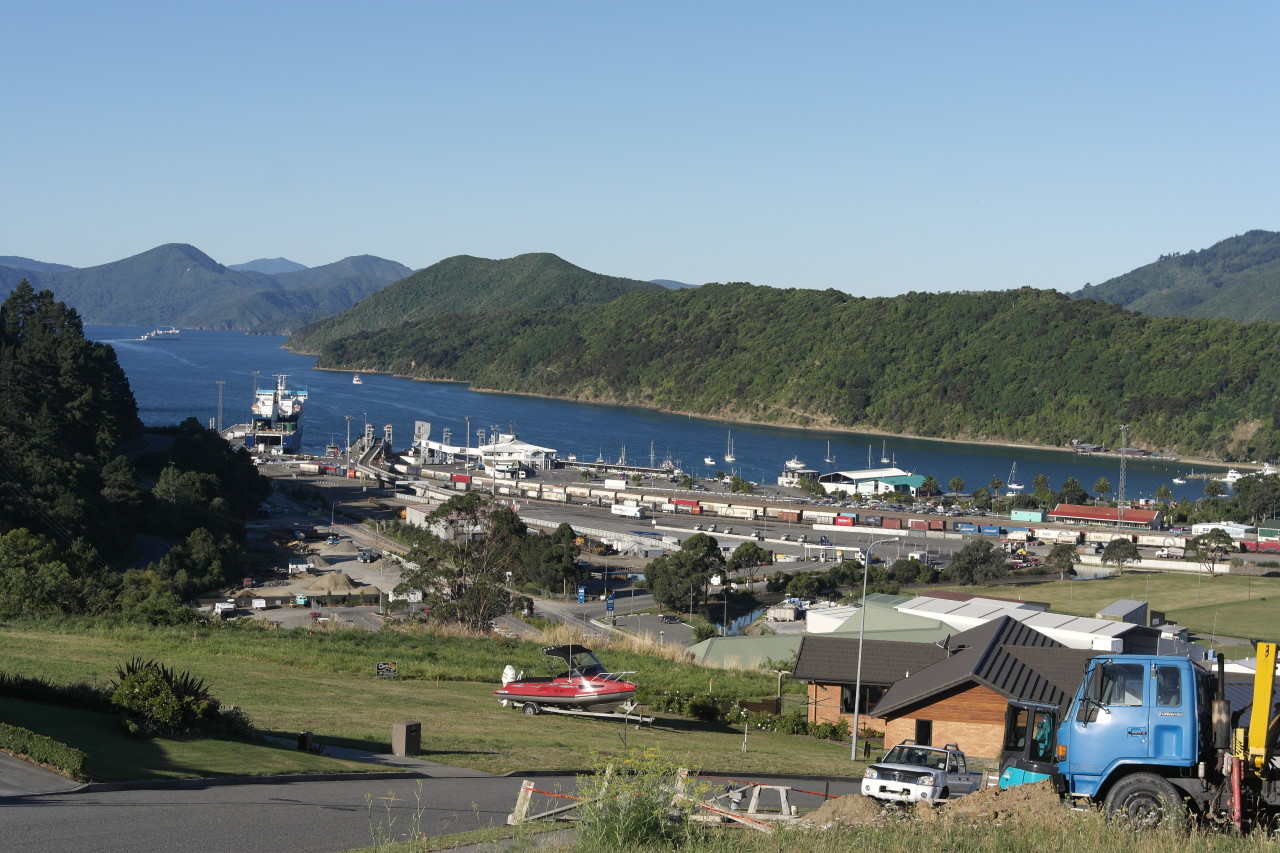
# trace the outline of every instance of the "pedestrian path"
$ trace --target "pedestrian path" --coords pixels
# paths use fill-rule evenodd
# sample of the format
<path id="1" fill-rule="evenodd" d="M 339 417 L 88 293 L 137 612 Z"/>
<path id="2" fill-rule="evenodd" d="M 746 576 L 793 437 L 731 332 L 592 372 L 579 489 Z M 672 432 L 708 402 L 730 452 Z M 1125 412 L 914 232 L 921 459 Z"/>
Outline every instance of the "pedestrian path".
<path id="1" fill-rule="evenodd" d="M 60 793 L 77 790 L 82 787 L 81 783 L 69 779 L 57 773 L 15 757 L 7 752 L 0 751 L 0 798 Z"/>

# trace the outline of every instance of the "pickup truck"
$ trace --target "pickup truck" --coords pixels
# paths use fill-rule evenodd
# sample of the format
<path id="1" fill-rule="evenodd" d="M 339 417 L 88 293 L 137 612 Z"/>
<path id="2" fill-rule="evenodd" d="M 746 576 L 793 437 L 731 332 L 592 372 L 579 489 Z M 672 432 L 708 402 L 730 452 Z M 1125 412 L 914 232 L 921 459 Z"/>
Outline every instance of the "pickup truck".
<path id="1" fill-rule="evenodd" d="M 964 755 L 954 743 L 941 748 L 921 745 L 909 739 L 894 747 L 880 760 L 867 767 L 861 786 L 862 795 L 876 799 L 908 803 L 927 802 L 933 803 L 975 792 L 982 784 L 983 772 L 969 770 Z"/>

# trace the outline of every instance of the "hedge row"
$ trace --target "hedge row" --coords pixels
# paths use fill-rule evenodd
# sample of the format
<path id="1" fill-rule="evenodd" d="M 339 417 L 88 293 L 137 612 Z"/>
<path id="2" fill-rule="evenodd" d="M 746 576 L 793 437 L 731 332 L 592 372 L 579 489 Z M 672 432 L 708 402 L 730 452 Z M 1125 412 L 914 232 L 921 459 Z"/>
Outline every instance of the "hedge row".
<path id="1" fill-rule="evenodd" d="M 0 748 L 19 756 L 25 756 L 31 760 L 56 769 L 71 778 L 79 780 L 84 778 L 83 770 L 86 754 L 79 750 L 32 731 L 0 722 Z"/>

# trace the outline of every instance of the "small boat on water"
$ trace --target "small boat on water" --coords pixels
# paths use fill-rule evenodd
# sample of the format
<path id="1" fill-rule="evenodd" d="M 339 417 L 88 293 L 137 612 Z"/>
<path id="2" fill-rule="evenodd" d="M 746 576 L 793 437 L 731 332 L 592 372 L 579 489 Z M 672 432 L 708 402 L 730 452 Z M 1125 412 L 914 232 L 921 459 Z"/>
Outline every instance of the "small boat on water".
<path id="1" fill-rule="evenodd" d="M 736 457 L 734 453 L 734 446 L 730 430 L 728 433 L 726 453 L 723 458 L 726 463 L 732 463 L 736 461 Z"/>
<path id="2" fill-rule="evenodd" d="M 828 464 L 834 464 L 836 461 L 836 457 L 832 454 L 831 449 L 830 440 L 827 443 L 827 452 L 825 457 L 823 461 Z"/>
<path id="3" fill-rule="evenodd" d="M 352 384 L 357 384 L 355 385 L 363 384 L 363 380 L 359 374 L 355 374 L 352 378 Z"/>
<path id="4" fill-rule="evenodd" d="M 173 326 L 165 329 L 158 328 L 143 334 L 139 339 L 140 341 L 159 340 L 179 340 L 181 337 L 181 331 Z"/>
<path id="5" fill-rule="evenodd" d="M 882 439 L 882 455 L 880 461 L 883 465 L 891 462 L 890 458 L 886 452 L 886 443 Z"/>
<path id="6" fill-rule="evenodd" d="M 709 466 L 713 466 L 717 463 L 713 456 L 707 455 L 709 456 L 704 457 L 704 464 Z"/>
<path id="7" fill-rule="evenodd" d="M 580 645 L 571 644 L 546 647 L 543 651 L 551 674 L 547 677 L 526 677 L 509 664 L 504 669 L 501 688 L 492 692 L 505 703 L 519 704 L 524 714 L 537 715 L 544 707 L 563 708 L 584 708 L 623 703 L 633 697 L 637 688 L 635 684 L 622 678 L 627 672 L 610 673 L 590 649 Z"/>
<path id="8" fill-rule="evenodd" d="M 1017 478 L 1017 470 L 1016 461 L 1012 465 L 1008 481 L 1005 486 L 1011 491 L 1020 491 L 1025 488 L 1024 484 L 1020 483 Z"/>
<path id="9" fill-rule="evenodd" d="M 806 463 L 799 459 L 798 456 L 794 456 L 790 459 L 784 463 L 785 470 L 796 471 L 805 469 Z"/>
<path id="10" fill-rule="evenodd" d="M 1187 484 L 1187 479 L 1180 477 L 1175 477 L 1171 479 L 1174 484 L 1183 485 Z"/>

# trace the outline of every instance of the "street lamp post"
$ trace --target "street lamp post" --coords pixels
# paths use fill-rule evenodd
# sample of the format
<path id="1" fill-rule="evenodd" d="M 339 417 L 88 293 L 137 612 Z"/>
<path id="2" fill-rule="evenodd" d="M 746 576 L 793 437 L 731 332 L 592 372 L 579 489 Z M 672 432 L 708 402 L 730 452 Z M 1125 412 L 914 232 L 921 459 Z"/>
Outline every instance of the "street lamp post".
<path id="1" fill-rule="evenodd" d="M 856 760 L 859 736 L 860 718 L 860 701 L 863 655 L 865 636 L 867 583 L 871 562 L 873 548 L 877 545 L 895 541 L 894 537 L 869 542 L 864 554 L 862 589 L 862 595 L 860 607 L 860 620 L 858 656 L 855 685 L 854 708 L 854 722 L 851 743 L 851 760 Z"/>

